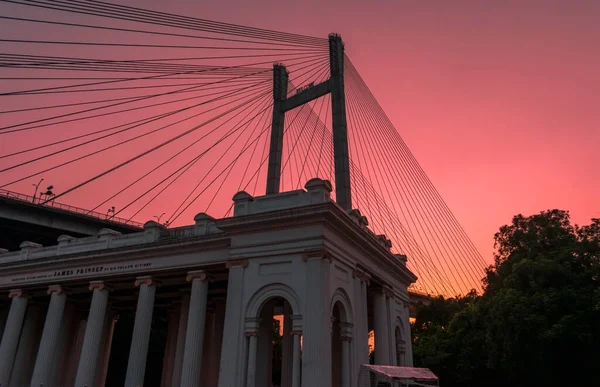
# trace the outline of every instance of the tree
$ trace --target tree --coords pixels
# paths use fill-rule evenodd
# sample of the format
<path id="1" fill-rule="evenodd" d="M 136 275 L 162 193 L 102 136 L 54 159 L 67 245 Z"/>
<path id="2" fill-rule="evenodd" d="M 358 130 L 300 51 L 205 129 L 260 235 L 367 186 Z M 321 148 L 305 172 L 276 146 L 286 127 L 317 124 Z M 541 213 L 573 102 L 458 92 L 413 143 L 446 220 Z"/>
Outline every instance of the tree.
<path id="1" fill-rule="evenodd" d="M 600 362 L 600 249 L 600 219 L 593 219 L 591 224 L 581 227 L 573 226 L 566 211 L 552 210 L 528 217 L 516 215 L 510 225 L 503 226 L 495 236 L 496 253 L 493 265 L 486 270 L 483 295 L 479 296 L 471 294 L 464 298 L 434 300 L 430 306 L 417 308 L 417 318 L 413 327 L 415 363 L 429 367 L 438 374 L 445 386 L 458 385 L 570 385 L 588 380 Z"/>

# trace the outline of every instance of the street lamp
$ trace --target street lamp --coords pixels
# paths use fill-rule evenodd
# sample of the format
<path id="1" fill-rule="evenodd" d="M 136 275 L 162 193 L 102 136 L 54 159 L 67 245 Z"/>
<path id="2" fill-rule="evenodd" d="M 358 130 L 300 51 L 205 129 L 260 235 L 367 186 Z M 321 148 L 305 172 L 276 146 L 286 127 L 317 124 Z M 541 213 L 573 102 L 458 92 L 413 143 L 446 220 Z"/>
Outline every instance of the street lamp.
<path id="1" fill-rule="evenodd" d="M 107 214 L 106 215 L 107 219 L 109 218 L 108 214 L 110 213 L 114 214 L 111 216 L 114 216 L 115 212 L 115 207 L 113 206 L 107 210 Z"/>
<path id="2" fill-rule="evenodd" d="M 160 216 L 155 216 L 153 217 L 157 219 L 157 223 L 160 223 L 160 218 L 161 220 L 162 216 L 166 214 L 166 213 L 163 212 Z"/>
<path id="3" fill-rule="evenodd" d="M 47 187 L 47 191 L 45 192 L 40 193 L 40 199 L 42 195 L 46 196 L 46 201 L 47 201 L 51 200 L 48 198 L 51 198 L 55 196 L 55 194 L 51 191 L 55 188 L 51 185 Z"/>
<path id="4" fill-rule="evenodd" d="M 36 184 L 31 184 L 35 187 L 35 191 L 33 197 L 32 202 L 35 203 L 35 201 L 37 193 L 39 186 L 44 179 L 42 177 L 41 180 Z"/>

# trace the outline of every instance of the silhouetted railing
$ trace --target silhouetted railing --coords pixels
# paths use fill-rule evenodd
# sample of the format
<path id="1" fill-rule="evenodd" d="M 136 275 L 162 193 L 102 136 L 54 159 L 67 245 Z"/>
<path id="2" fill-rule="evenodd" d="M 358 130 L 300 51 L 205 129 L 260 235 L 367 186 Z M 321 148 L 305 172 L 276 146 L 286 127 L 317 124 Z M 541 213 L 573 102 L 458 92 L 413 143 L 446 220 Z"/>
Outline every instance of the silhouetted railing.
<path id="1" fill-rule="evenodd" d="M 41 206 L 46 206 L 63 210 L 91 217 L 110 222 L 136 227 L 140 228 L 144 227 L 142 223 L 117 217 L 112 216 L 94 211 L 90 211 L 82 208 L 55 202 L 49 198 L 45 200 L 40 198 L 35 198 L 32 196 L 6 190 L 0 188 L 0 196 L 18 200 Z"/>

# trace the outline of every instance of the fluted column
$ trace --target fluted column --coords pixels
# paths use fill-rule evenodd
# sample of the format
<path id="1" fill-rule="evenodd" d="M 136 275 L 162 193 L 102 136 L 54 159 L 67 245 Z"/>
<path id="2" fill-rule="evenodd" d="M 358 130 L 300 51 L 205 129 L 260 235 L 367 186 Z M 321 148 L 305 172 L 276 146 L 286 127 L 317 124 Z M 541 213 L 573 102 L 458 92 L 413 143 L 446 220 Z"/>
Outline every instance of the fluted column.
<path id="1" fill-rule="evenodd" d="M 103 281 L 92 281 L 89 286 L 89 290 L 93 291 L 92 299 L 86 328 L 83 341 L 83 345 L 79 362 L 75 382 L 75 386 L 84 386 L 93 387 L 95 384 L 96 374 L 105 322 L 107 304 L 110 290 Z"/>
<path id="2" fill-rule="evenodd" d="M 140 287 L 131 344 L 124 387 L 140 387 L 144 385 L 144 379 L 151 329 L 152 319 L 157 281 L 150 276 L 140 277 L 136 280 L 135 285 Z"/>
<path id="3" fill-rule="evenodd" d="M 33 356 L 35 356 L 35 347 L 38 337 L 37 332 L 39 325 L 39 321 L 41 318 L 41 312 L 35 305 L 30 305 L 27 310 L 19 341 L 18 348 L 12 370 L 9 387 L 20 387 L 28 384 L 31 376 Z"/>
<path id="4" fill-rule="evenodd" d="M 304 317 L 303 336 L 302 373 L 302 383 L 306 386 L 319 386 L 326 387 L 331 386 L 332 380 L 331 357 L 332 355 L 330 321 L 330 259 L 325 253 L 316 253 L 305 256 L 306 266 L 306 283 L 311 285 L 306 288 L 306 300 Z"/>
<path id="5" fill-rule="evenodd" d="M 5 326 L 0 345 L 0 385 L 7 385 L 9 382 L 18 347 L 20 334 L 25 316 L 27 305 L 27 295 L 21 290 L 13 290 L 9 293 L 9 297 L 12 298 L 10 310 Z"/>
<path id="6" fill-rule="evenodd" d="M 240 361 L 240 355 L 244 341 L 242 335 L 242 306 L 244 283 L 244 271 L 248 264 L 247 260 L 228 261 L 229 274 L 224 329 L 220 362 L 220 369 L 218 387 L 236 387 L 242 384 L 244 370 L 242 361 Z"/>
<path id="7" fill-rule="evenodd" d="M 292 380 L 291 387 L 301 387 L 301 345 L 300 347 L 301 331 L 292 331 L 293 345 L 292 368 Z"/>
<path id="8" fill-rule="evenodd" d="M 257 357 L 258 353 L 258 332 L 246 332 L 245 334 L 249 341 L 248 346 L 247 374 L 247 378 L 246 379 L 247 383 L 247 387 L 256 387 Z"/>
<path id="9" fill-rule="evenodd" d="M 61 328 L 63 320 L 66 302 L 66 294 L 63 288 L 59 285 L 51 285 L 47 291 L 51 296 L 50 302 L 38 351 L 31 381 L 31 385 L 36 387 L 42 384 L 49 387 L 53 363 L 56 355 Z"/>
<path id="10" fill-rule="evenodd" d="M 389 326 L 387 306 L 386 296 L 382 289 L 377 289 L 374 293 L 374 312 L 373 316 L 374 320 L 374 335 L 375 365 L 390 365 L 389 352 Z"/>
<path id="11" fill-rule="evenodd" d="M 182 300 L 180 312 L 179 325 L 177 335 L 177 339 L 174 362 L 173 373 L 172 386 L 180 386 L 182 371 L 183 358 L 185 345 L 189 308 L 190 292 L 185 292 L 182 296 Z"/>
<path id="12" fill-rule="evenodd" d="M 197 387 L 200 383 L 201 369 L 203 350 L 207 303 L 208 289 L 208 275 L 203 271 L 188 272 L 187 280 L 192 282 L 190 297 L 190 302 L 183 361 L 181 387 Z"/>

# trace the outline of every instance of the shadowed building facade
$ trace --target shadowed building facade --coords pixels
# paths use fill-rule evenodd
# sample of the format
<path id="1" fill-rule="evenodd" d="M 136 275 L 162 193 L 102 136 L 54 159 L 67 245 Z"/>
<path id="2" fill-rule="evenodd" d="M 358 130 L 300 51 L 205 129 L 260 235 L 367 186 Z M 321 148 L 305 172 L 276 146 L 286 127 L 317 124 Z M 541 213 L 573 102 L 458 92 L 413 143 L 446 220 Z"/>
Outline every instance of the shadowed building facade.
<path id="1" fill-rule="evenodd" d="M 253 197 L 243 191 L 234 196 L 234 216 L 217 220 L 203 213 L 196 215 L 194 225 L 168 229 L 152 221 L 145 223 L 143 231 L 124 235 L 106 228 L 92 237 L 74 238 L 63 234 L 53 247 L 23 241 L 20 251 L 0 254 L 0 290 L 5 296 L 0 308 L 0 386 L 74 386 L 189 386 L 250 387 L 351 386 L 357 383 L 359 364 L 369 363 L 368 334 L 373 329 L 375 337 L 375 364 L 412 366 L 407 287 L 417 279 L 406 267 L 406 257 L 393 254 L 388 238 L 372 233 L 358 210 L 345 211 L 330 198 L 331 186 L 327 180 L 311 179 L 302 190 Z M 276 354 L 273 347 L 273 316 L 280 316 L 283 322 L 281 350 Z M 281 373 L 274 381 L 272 366 L 280 363 Z"/>

